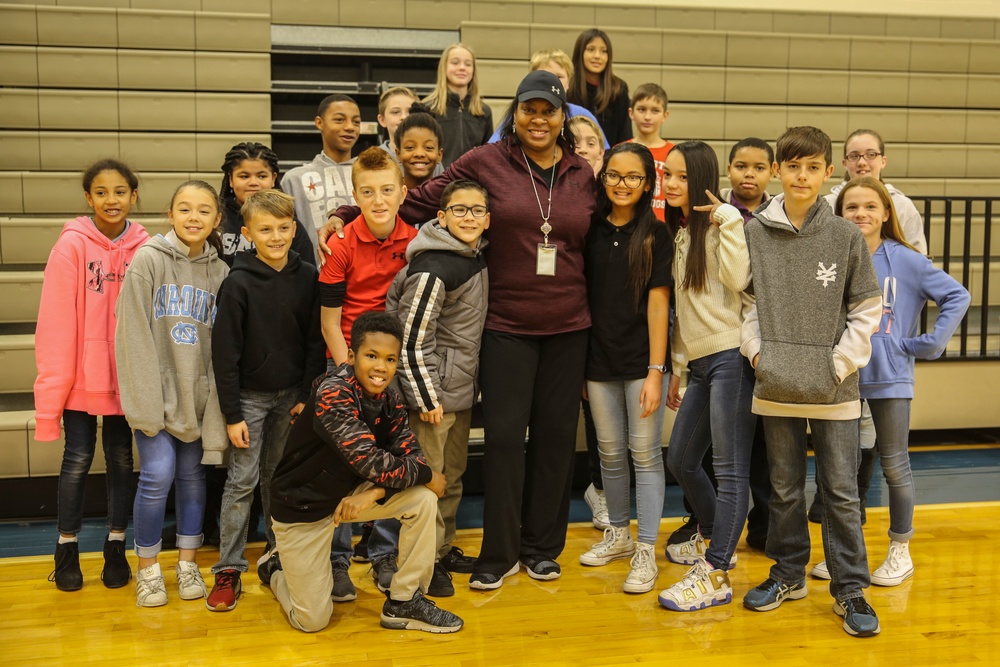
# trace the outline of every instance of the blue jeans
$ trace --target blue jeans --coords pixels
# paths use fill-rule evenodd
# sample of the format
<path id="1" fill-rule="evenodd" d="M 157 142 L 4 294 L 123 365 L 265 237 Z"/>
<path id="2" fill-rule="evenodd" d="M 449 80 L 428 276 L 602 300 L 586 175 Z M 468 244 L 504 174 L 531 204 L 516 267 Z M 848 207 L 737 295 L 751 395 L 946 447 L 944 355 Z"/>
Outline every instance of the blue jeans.
<path id="1" fill-rule="evenodd" d="M 908 453 L 908 440 L 911 399 L 868 399 L 868 403 L 875 426 L 877 447 L 880 455 L 880 461 L 888 487 L 889 501 L 890 527 L 888 533 L 890 539 L 898 541 L 908 541 L 913 535 L 913 519 L 915 499 L 915 491 Z"/>
<path id="2" fill-rule="evenodd" d="M 755 417 L 751 411 L 754 377 L 753 369 L 736 347 L 690 361 L 691 376 L 675 421 L 668 448 L 668 467 L 680 484 L 699 521 L 699 531 L 711 541 L 705 559 L 715 568 L 728 570 L 748 513 L 750 456 L 755 426 Z M 718 488 L 717 493 L 701 463 L 709 447 L 713 448 L 713 466 Z"/>
<path id="3" fill-rule="evenodd" d="M 61 534 L 76 535 L 82 528 L 83 505 L 86 480 L 96 451 L 97 417 L 84 412 L 66 409 L 63 413 L 65 437 L 65 446 L 58 483 L 57 499 L 58 530 Z M 106 490 L 108 502 L 108 513 L 107 526 L 109 531 L 124 532 L 128 524 L 129 490 L 133 468 L 132 441 L 132 431 L 123 415 L 103 416 L 102 442 L 106 465 Z"/>
<path id="4" fill-rule="evenodd" d="M 274 544 L 270 513 L 270 486 L 274 471 L 282 455 L 291 425 L 290 410 L 297 402 L 298 386 L 278 391 L 259 391 L 240 389 L 241 410 L 249 433 L 250 448 L 231 447 L 229 451 L 228 473 L 222 498 L 220 517 L 220 559 L 212 569 L 213 574 L 229 568 L 246 573 L 250 567 L 244 556 L 254 489 L 260 480 L 267 544 Z"/>
<path id="5" fill-rule="evenodd" d="M 167 498 L 171 485 L 175 485 L 175 511 L 177 523 L 177 549 L 197 549 L 203 542 L 202 527 L 206 496 L 205 469 L 201 464 L 202 452 L 201 439 L 186 444 L 163 430 L 150 438 L 140 431 L 135 431 L 135 437 L 140 459 L 140 474 L 133 512 L 136 555 L 143 558 L 155 558 L 161 550 L 161 537 Z"/>
<path id="6" fill-rule="evenodd" d="M 645 378 L 628 381 L 587 382 L 588 395 L 596 431 L 601 464 L 601 472 L 611 526 L 626 527 L 630 524 L 629 495 L 630 476 L 627 455 L 630 451 L 635 470 L 638 535 L 638 542 L 655 545 L 663 510 L 665 479 L 662 457 L 662 436 L 664 403 L 662 399 L 657 410 L 645 418 L 641 418 L 643 409 L 639 399 Z M 665 399 L 669 375 L 663 374 L 661 384 L 662 395 Z"/>
<path id="7" fill-rule="evenodd" d="M 857 475 L 860 459 L 859 420 L 830 420 L 810 419 L 818 489 L 825 510 L 822 522 L 822 535 L 826 560 L 831 577 L 830 592 L 838 601 L 860 596 L 870 584 L 866 550 L 861 527 Z M 766 555 L 776 561 L 769 575 L 780 583 L 793 584 L 803 580 L 810 555 L 810 545 L 805 496 L 806 466 L 806 418 L 764 416 L 764 422 L 773 491 L 770 506 L 770 521 Z"/>

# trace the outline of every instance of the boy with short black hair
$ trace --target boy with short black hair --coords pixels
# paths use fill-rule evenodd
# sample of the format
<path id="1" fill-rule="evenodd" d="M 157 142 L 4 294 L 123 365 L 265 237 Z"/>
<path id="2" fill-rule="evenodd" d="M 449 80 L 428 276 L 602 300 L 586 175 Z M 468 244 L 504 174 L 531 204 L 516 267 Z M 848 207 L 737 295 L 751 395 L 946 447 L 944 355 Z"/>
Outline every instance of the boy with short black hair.
<path id="1" fill-rule="evenodd" d="M 382 609 L 381 626 L 392 629 L 412 629 L 445 634 L 462 629 L 463 620 L 428 601 L 423 594 L 429 584 L 434 560 L 434 525 L 437 501 L 448 483 L 443 475 L 430 469 L 408 424 L 405 404 L 389 385 L 395 374 L 401 348 L 402 330 L 399 321 L 386 313 L 366 312 L 354 321 L 347 361 L 318 379 L 292 431 L 272 482 L 272 512 L 276 546 L 268 563 L 270 585 L 291 625 L 307 633 L 325 629 L 334 610 L 331 598 L 332 574 L 326 566 L 333 531 L 340 523 L 396 517 L 401 521 L 399 566 Z"/>
<path id="2" fill-rule="evenodd" d="M 773 489 L 766 554 L 775 560 L 768 579 L 747 593 L 743 605 L 755 611 L 775 610 L 786 599 L 801 599 L 807 594 L 804 577 L 810 554 L 804 483 L 806 471 L 806 422 L 810 425 L 819 484 L 825 497 L 824 549 L 832 578 L 830 590 L 845 631 L 854 636 L 872 636 L 880 632 L 879 620 L 863 594 L 871 582 L 861 524 L 856 474 L 860 452 L 858 422 L 861 412 L 857 370 L 870 360 L 872 334 L 878 329 L 881 313 L 881 294 L 865 239 L 855 225 L 837 216 L 819 196 L 822 185 L 833 174 L 831 139 L 816 127 L 793 127 L 779 137 L 774 172 L 781 179 L 783 194 L 774 197 L 745 227 L 753 273 L 752 288 L 757 301 L 744 323 L 741 350 L 757 371 L 752 411 L 763 416 Z"/>
<path id="3" fill-rule="evenodd" d="M 312 161 L 288 171 L 281 180 L 281 189 L 295 198 L 296 219 L 305 226 L 313 246 L 317 247 L 317 231 L 326 221 L 327 211 L 332 211 L 343 205 L 354 203 L 351 192 L 351 169 L 354 161 L 351 156 L 352 149 L 361 135 L 361 115 L 359 107 L 353 98 L 342 94 L 334 94 L 326 97 L 319 104 L 314 123 L 322 138 L 323 149 Z"/>
<path id="4" fill-rule="evenodd" d="M 486 264 L 482 252 L 488 242 L 481 237 L 490 224 L 488 194 L 482 186 L 471 180 L 455 180 L 444 189 L 436 221 L 423 225 L 406 252 L 409 264 L 395 277 L 386 300 L 386 313 L 397 314 L 404 327 L 401 373 L 397 377 L 410 411 L 410 423 L 431 468 L 448 476 L 448 486 L 438 503 L 437 524 L 437 560 L 428 594 L 441 597 L 455 594 L 449 572 L 471 573 L 475 560 L 451 545 L 456 531 L 456 515 L 462 492 L 461 477 L 466 468 L 472 408 L 476 400 L 480 345 L 486 317 L 488 282 Z"/>
<path id="5" fill-rule="evenodd" d="M 324 372 L 323 345 L 319 322 L 319 290 L 317 269 L 290 250 L 295 233 L 294 202 L 291 196 L 273 189 L 251 194 L 240 209 L 243 220 L 242 234 L 255 250 L 235 254 L 233 266 L 220 291 L 212 340 L 213 365 L 220 403 L 232 445 L 221 507 L 220 560 L 211 568 L 216 580 L 206 603 L 211 611 L 232 611 L 241 593 L 241 575 L 250 569 L 244 555 L 254 487 L 260 479 L 268 544 L 275 543 L 270 517 L 270 481 L 285 445 L 291 423 L 304 407 L 313 379 Z"/>
<path id="6" fill-rule="evenodd" d="M 665 219 L 665 193 L 662 186 L 664 171 L 664 165 L 667 155 L 674 146 L 672 142 L 663 139 L 660 134 L 663 124 L 669 115 L 667 92 L 656 83 L 647 83 L 639 86 L 634 91 L 628 113 L 636 128 L 636 136 L 629 140 L 646 146 L 652 153 L 657 176 L 652 203 L 654 213 L 662 223 Z"/>
<path id="7" fill-rule="evenodd" d="M 732 205 L 741 213 L 745 222 L 749 222 L 757 208 L 769 199 L 766 189 L 771 179 L 775 153 L 767 142 L 756 137 L 748 137 L 736 143 L 730 151 L 727 169 L 727 174 L 732 188 L 721 190 L 720 194 L 723 201 Z"/>

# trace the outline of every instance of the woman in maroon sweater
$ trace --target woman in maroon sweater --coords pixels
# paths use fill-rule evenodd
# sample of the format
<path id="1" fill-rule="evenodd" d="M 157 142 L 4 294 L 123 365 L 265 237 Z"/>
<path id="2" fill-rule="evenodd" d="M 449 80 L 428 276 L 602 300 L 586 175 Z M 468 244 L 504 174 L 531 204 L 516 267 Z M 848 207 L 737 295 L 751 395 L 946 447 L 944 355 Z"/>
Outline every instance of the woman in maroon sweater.
<path id="1" fill-rule="evenodd" d="M 406 222 L 417 223 L 435 218 L 443 189 L 454 179 L 471 179 L 483 185 L 489 193 L 491 221 L 487 259 L 490 282 L 488 310 L 482 344 L 480 373 L 485 429 L 483 545 L 469 582 L 472 589 L 493 590 L 523 565 L 532 579 L 556 579 L 561 572 L 556 560 L 565 544 L 577 426 L 590 320 L 584 273 L 584 243 L 596 202 L 596 188 L 591 167 L 574 152 L 572 135 L 565 127 L 565 91 L 557 77 L 539 69 L 523 79 L 505 118 L 514 120 L 501 130 L 501 142 L 477 147 L 459 158 L 440 176 L 408 192 L 399 213 Z M 351 220 L 351 210 L 339 209 L 336 217 Z"/>

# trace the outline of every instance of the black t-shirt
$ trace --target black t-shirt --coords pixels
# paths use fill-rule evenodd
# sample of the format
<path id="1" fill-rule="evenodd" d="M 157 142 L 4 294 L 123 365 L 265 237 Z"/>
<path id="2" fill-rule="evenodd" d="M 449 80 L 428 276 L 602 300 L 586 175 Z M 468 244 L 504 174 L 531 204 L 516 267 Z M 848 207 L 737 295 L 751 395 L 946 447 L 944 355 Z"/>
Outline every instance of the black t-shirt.
<path id="1" fill-rule="evenodd" d="M 589 339 L 586 378 L 593 381 L 620 381 L 642 379 L 648 374 L 649 346 L 647 315 L 648 289 L 673 286 L 671 268 L 673 253 L 673 244 L 666 226 L 659 222 L 655 228 L 653 240 L 652 269 L 646 290 L 637 309 L 628 287 L 628 246 L 636 226 L 635 219 L 621 227 L 615 227 L 602 216 L 595 216 L 588 235 L 586 251 L 586 274 L 592 323 Z M 664 362 L 669 368 L 669 351 Z"/>

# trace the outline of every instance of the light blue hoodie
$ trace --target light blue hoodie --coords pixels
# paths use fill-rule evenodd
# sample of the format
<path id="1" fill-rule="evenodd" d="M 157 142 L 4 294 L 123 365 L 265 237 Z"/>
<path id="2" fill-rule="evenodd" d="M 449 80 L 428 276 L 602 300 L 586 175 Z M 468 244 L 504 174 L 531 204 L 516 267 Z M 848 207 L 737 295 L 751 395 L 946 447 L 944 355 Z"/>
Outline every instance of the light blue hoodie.
<path id="1" fill-rule="evenodd" d="M 934 267 L 930 259 L 890 239 L 885 239 L 872 257 L 882 294 L 883 312 L 878 331 L 872 337 L 872 355 L 869 364 L 860 371 L 859 390 L 864 399 L 913 398 L 915 358 L 934 359 L 942 354 L 969 307 L 971 298 L 967 290 L 944 271 Z M 928 299 L 938 304 L 939 312 L 933 330 L 923 335 L 918 335 L 920 313 Z"/>

